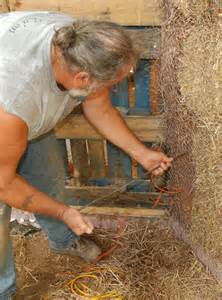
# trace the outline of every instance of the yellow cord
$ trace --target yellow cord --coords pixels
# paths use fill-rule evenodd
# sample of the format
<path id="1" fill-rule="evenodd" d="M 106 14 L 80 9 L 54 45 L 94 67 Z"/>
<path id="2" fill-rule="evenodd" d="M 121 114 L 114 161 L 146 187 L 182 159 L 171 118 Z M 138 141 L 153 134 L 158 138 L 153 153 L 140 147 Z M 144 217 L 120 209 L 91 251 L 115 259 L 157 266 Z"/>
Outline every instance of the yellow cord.
<path id="1" fill-rule="evenodd" d="M 77 294 L 79 296 L 83 297 L 84 300 L 95 300 L 112 299 L 110 298 L 117 300 L 124 300 L 124 296 L 122 296 L 119 292 L 114 290 L 110 292 L 105 294 L 97 295 L 92 296 L 92 289 L 90 288 L 86 285 L 82 283 L 77 283 L 80 279 L 84 279 L 89 278 L 99 281 L 97 280 L 99 279 L 97 275 L 93 274 L 93 272 L 98 272 L 102 270 L 96 269 L 95 271 L 95 268 L 92 272 L 84 273 L 77 276 L 69 282 L 68 282 L 67 286 L 69 286 L 73 294 Z"/>

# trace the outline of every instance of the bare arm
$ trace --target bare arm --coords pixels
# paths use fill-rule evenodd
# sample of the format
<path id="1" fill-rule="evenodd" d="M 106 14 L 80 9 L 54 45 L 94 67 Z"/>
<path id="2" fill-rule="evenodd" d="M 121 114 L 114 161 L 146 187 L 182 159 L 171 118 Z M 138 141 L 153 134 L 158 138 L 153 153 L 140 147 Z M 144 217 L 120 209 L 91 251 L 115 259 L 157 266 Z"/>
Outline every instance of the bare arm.
<path id="1" fill-rule="evenodd" d="M 117 109 L 114 108 L 111 103 L 109 97 L 109 89 L 105 89 L 97 92 L 91 95 L 84 101 L 83 106 L 84 113 L 87 118 L 97 129 L 103 136 L 109 140 L 114 144 L 123 150 L 136 160 L 148 170 L 151 171 L 156 168 L 160 168 L 154 172 L 155 176 L 160 174 L 170 166 L 172 160 L 162 153 L 149 149 L 142 143 L 139 140 L 129 128 Z"/>
<path id="2" fill-rule="evenodd" d="M 3 109 L 0 109 L 0 200 L 13 207 L 39 214 L 42 214 L 57 218 L 67 223 L 70 228 L 78 234 L 85 232 L 91 232 L 92 228 L 90 227 L 88 221 L 85 223 L 81 215 L 75 210 L 63 204 L 58 202 L 52 198 L 34 188 L 20 176 L 16 174 L 17 165 L 27 146 L 27 139 L 28 129 L 25 123 L 18 117 L 5 113 Z"/>

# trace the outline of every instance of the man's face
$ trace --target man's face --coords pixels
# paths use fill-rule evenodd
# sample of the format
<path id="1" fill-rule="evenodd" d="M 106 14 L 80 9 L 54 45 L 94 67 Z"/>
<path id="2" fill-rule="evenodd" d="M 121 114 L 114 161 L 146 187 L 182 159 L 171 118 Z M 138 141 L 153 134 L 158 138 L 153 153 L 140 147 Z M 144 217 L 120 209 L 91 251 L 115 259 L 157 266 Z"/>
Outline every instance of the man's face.
<path id="1" fill-rule="evenodd" d="M 85 97 L 89 95 L 99 89 L 104 88 L 110 88 L 114 85 L 118 83 L 128 76 L 128 75 L 131 69 L 132 71 L 132 67 L 129 63 L 129 65 L 125 66 L 118 74 L 115 79 L 106 82 L 102 84 L 94 80 L 91 80 L 88 74 L 84 72 L 80 72 L 74 75 L 74 85 L 72 89 L 69 89 L 70 94 L 74 97 L 79 96 L 83 96 Z"/>
<path id="2" fill-rule="evenodd" d="M 115 79 L 106 82 L 102 84 L 91 78 L 89 74 L 85 71 L 76 71 L 75 73 L 71 72 L 67 65 L 61 57 L 62 57 L 58 49 L 52 47 L 52 60 L 53 74 L 55 79 L 57 83 L 61 84 L 66 90 L 70 91 L 70 94 L 74 97 L 79 96 L 83 96 L 85 97 L 99 89 L 106 88 L 110 88 L 114 85 L 118 83 L 125 78 L 133 67 L 131 62 L 125 65 L 118 73 Z"/>

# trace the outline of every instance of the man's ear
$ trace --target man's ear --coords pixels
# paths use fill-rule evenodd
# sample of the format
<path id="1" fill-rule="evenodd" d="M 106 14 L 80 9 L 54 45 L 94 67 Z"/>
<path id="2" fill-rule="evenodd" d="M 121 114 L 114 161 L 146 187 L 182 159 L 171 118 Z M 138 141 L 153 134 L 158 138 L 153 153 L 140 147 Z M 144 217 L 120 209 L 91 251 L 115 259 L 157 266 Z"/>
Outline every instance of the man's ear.
<path id="1" fill-rule="evenodd" d="M 87 88 L 91 83 L 91 81 L 90 77 L 88 73 L 84 71 L 80 71 L 82 72 L 77 72 L 79 73 L 75 74 L 75 80 L 78 84 L 80 86 L 83 88 Z"/>

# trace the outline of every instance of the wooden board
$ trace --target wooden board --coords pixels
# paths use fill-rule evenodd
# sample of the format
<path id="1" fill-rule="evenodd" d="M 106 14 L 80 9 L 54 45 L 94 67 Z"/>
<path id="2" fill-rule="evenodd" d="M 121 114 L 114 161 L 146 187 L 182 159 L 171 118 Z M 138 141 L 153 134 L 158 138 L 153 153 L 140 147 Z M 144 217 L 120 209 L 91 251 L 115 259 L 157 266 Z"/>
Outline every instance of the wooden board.
<path id="1" fill-rule="evenodd" d="M 101 178 L 106 177 L 105 159 L 104 150 L 104 145 L 103 141 L 95 140 L 88 140 L 89 154 L 90 164 L 90 168 L 91 172 L 90 173 L 90 177 L 95 178 Z"/>
<path id="2" fill-rule="evenodd" d="M 80 205 L 86 205 L 95 200 L 100 199 L 96 204 L 98 206 L 109 206 L 130 207 L 134 207 L 139 205 L 142 206 L 146 205 L 146 208 L 151 207 L 159 195 L 159 192 L 131 192 L 125 191 L 121 192 L 117 191 L 117 186 L 116 189 L 113 187 L 103 186 L 105 187 L 79 187 L 81 188 L 75 187 L 66 187 L 66 193 L 67 199 L 73 199 L 71 204 Z M 160 203 L 159 204 L 161 208 L 164 205 L 166 208 L 168 206 L 171 198 L 167 195 L 162 195 Z"/>
<path id="3" fill-rule="evenodd" d="M 75 185 L 78 186 L 83 185 L 81 184 L 86 184 L 88 179 L 90 175 L 89 173 L 88 158 L 85 140 L 77 140 L 73 139 L 75 140 L 71 140 L 71 144 L 72 154 L 73 159 L 74 173 Z"/>
<path id="4" fill-rule="evenodd" d="M 98 140 L 103 138 L 89 123 L 84 116 L 80 115 L 69 115 L 66 119 L 61 122 L 56 126 L 55 133 L 57 138 L 83 139 L 93 139 Z M 157 142 L 161 140 L 163 136 L 162 129 L 160 121 L 160 117 L 154 116 L 128 116 L 124 118 L 131 129 L 138 137 L 140 140 L 144 141 L 153 142 L 153 141 Z"/>
<path id="5" fill-rule="evenodd" d="M 91 186 L 85 186 L 81 187 L 69 186 L 65 185 L 66 192 L 69 198 L 82 199 L 89 200 L 89 201 L 100 198 L 106 196 L 105 201 L 114 201 L 118 199 L 121 200 L 125 200 L 131 202 L 136 202 L 136 200 L 140 200 L 145 202 L 149 200 L 150 199 L 154 199 L 160 194 L 157 192 L 129 192 L 125 190 L 127 189 L 120 191 L 118 190 L 119 186 L 105 186 L 101 187 Z M 164 200 L 168 196 L 164 195 L 163 195 Z M 101 204 L 101 202 L 98 203 Z"/>
<path id="6" fill-rule="evenodd" d="M 0 12 L 5 12 L 9 11 L 9 9 L 8 5 L 7 0 L 0 0 Z"/>
<path id="7" fill-rule="evenodd" d="M 165 211 L 161 209 L 157 209 L 139 208 L 131 208 L 111 207 L 100 207 L 92 206 L 84 208 L 84 206 L 71 206 L 76 209 L 81 210 L 82 213 L 92 215 L 96 214 L 103 215 L 121 216 L 138 217 L 140 218 L 145 217 L 158 217 L 163 216 L 165 215 Z"/>
<path id="8" fill-rule="evenodd" d="M 131 191 L 135 192 L 136 191 L 146 190 L 146 192 L 150 192 L 150 179 L 148 179 L 148 175 L 147 175 L 142 179 L 143 178 L 133 180 L 129 178 L 125 177 L 125 178 L 120 177 L 118 178 L 114 177 L 108 178 L 110 177 L 102 178 L 89 178 L 88 184 L 86 187 L 86 185 L 78 187 L 75 186 L 75 182 L 76 181 L 71 178 L 67 181 L 66 188 L 66 189 L 81 190 L 89 191 L 90 193 L 95 190 L 95 191 L 99 191 L 99 190 L 108 192 L 110 190 L 113 192 L 118 192 Z"/>
<path id="9" fill-rule="evenodd" d="M 60 11 L 70 15 L 77 18 L 80 17 L 86 17 L 90 19 L 107 20 L 119 23 L 125 25 L 160 25 L 161 21 L 161 11 L 159 7 L 160 0 L 142 0 L 138 1 L 132 0 L 85 0 L 38 0 L 8 0 L 10 4 L 10 10 L 41 10 Z"/>

